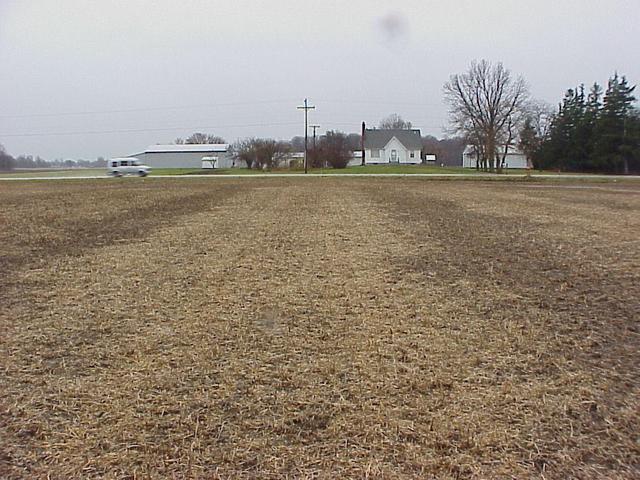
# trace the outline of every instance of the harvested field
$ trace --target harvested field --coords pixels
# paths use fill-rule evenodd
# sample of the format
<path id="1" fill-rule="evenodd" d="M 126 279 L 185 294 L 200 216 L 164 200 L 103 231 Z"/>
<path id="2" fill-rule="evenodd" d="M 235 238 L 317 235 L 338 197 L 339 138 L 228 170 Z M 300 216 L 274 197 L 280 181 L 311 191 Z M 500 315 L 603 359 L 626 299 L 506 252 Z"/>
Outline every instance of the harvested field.
<path id="1" fill-rule="evenodd" d="M 600 188 L 535 187 L 531 184 L 335 178 L 293 179 L 240 179 L 15 183 L 0 186 L 0 242 L 0 478 L 13 478 L 636 478 L 640 475 L 640 186 L 608 184 Z"/>

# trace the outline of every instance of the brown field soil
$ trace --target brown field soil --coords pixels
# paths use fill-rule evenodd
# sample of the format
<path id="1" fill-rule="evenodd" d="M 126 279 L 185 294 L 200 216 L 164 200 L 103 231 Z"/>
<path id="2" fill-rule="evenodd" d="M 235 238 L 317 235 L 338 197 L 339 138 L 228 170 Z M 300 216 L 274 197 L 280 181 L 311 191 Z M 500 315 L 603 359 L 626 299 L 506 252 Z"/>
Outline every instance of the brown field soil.
<path id="1" fill-rule="evenodd" d="M 578 186 L 449 182 L 402 179 L 272 179 L 185 180 L 129 179 L 122 181 L 20 183 L 0 185 L 0 478 L 496 478 L 640 478 L 640 186 L 634 185 Z"/>

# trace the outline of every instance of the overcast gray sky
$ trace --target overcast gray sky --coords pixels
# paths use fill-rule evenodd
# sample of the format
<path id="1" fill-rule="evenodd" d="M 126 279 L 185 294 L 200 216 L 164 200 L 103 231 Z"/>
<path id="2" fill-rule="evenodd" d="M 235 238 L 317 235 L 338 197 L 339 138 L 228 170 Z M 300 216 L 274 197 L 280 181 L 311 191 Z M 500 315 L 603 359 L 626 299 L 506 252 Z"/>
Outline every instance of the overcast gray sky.
<path id="1" fill-rule="evenodd" d="M 306 95 L 317 108 L 309 119 L 327 129 L 357 132 L 361 120 L 373 125 L 389 113 L 398 113 L 428 134 L 440 136 L 448 118 L 442 100 L 442 85 L 452 73 L 463 72 L 474 58 L 501 61 L 513 72 L 525 76 L 535 97 L 556 104 L 566 89 L 580 83 L 605 82 L 616 69 L 634 83 L 640 82 L 640 0 L 487 0 L 321 1 L 291 0 L 157 1 L 129 0 L 0 0 L 0 141 L 12 155 L 37 154 L 47 159 L 108 157 L 134 153 L 153 143 L 167 143 L 199 130 L 224 136 L 229 141 L 248 136 L 265 136 L 288 139 L 303 132 L 301 112 L 295 109 Z"/>

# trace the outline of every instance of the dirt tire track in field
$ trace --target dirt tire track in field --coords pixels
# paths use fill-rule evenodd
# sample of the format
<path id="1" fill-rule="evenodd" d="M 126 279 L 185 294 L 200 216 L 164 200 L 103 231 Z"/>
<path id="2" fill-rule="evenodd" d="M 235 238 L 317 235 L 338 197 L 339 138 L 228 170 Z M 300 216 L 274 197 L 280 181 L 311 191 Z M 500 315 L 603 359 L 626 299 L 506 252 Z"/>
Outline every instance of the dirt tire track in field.
<path id="1" fill-rule="evenodd" d="M 0 463 L 10 477 L 51 477 L 350 478 L 454 478 L 477 477 L 560 478 L 573 468 L 584 477 L 635 476 L 633 429 L 638 424 L 637 401 L 628 396 L 638 387 L 637 375 L 629 370 L 630 351 L 612 381 L 612 403 L 594 405 L 594 391 L 608 386 L 600 371 L 573 364 L 571 352 L 559 356 L 557 346 L 588 343 L 573 327 L 563 330 L 560 322 L 569 315 L 533 302 L 522 291 L 527 275 L 508 277 L 508 269 L 496 265 L 528 250 L 517 240 L 505 246 L 506 251 L 494 257 L 491 275 L 476 257 L 500 240 L 486 234 L 498 228 L 517 238 L 540 229 L 496 207 L 496 217 L 474 213 L 472 200 L 484 187 L 434 183 L 392 181 L 251 179 L 251 188 L 223 198 L 206 192 L 196 210 L 146 230 L 143 241 L 98 246 L 77 256 L 61 256 L 35 270 L 17 271 L 11 281 L 25 288 L 25 298 L 2 309 L 13 325 L 0 351 L 2 361 L 0 434 L 6 441 Z M 484 302 L 468 293 L 483 281 Z M 541 245 L 563 244 L 553 231 Z M 594 424 L 609 429 L 604 433 L 581 430 Z M 628 226 L 612 239 L 627 242 Z M 633 310 L 633 298 L 621 297 L 623 307 Z M 555 268 L 562 264 L 560 257 L 544 257 Z M 495 287 L 494 281 L 508 282 L 511 292 Z M 441 200 L 451 194 L 464 208 Z M 560 284 L 542 275 L 548 289 Z M 573 298 L 565 299 L 570 308 L 577 308 Z M 174 194 L 189 194 L 185 185 Z"/>
<path id="2" fill-rule="evenodd" d="M 110 185 L 97 184 L 95 189 L 88 193 L 86 185 L 71 185 L 71 188 L 59 191 L 56 184 L 40 185 L 35 192 L 12 185 L 13 189 L 7 189 L 4 210 L 0 223 L 10 227 L 0 234 L 0 241 L 4 247 L 0 255 L 0 291 L 4 294 L 3 302 L 12 301 L 7 295 L 11 290 L 11 285 L 4 283 L 10 280 L 14 271 L 26 268 L 36 269 L 58 257 L 71 255 L 78 256 L 92 249 L 128 241 L 137 242 L 144 240 L 147 234 L 162 225 L 169 225 L 182 216 L 199 210 L 206 209 L 238 192 L 238 185 L 222 185 L 213 192 L 211 185 L 197 184 L 190 189 L 145 184 L 143 180 L 133 185 L 122 182 Z M 34 197 L 39 205 L 33 210 Z M 40 230 L 33 229 L 31 225 L 38 225 Z"/>

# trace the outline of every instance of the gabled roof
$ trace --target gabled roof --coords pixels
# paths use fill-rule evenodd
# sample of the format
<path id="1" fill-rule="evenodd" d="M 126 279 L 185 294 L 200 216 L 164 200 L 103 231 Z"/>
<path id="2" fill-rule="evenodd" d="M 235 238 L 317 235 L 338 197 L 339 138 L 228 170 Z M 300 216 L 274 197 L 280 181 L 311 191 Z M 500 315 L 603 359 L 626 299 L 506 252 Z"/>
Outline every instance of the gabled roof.
<path id="1" fill-rule="evenodd" d="M 420 130 L 416 129 L 365 129 L 364 145 L 367 149 L 380 149 L 385 147 L 393 137 L 396 137 L 407 149 L 420 150 L 422 147 L 421 135 Z"/>
<path id="2" fill-rule="evenodd" d="M 169 152 L 176 153 L 198 153 L 221 152 L 226 152 L 229 148 L 229 144 L 173 144 L 163 145 L 160 144 L 156 145 L 152 145 L 146 148 L 142 153 L 165 153 Z"/>

